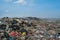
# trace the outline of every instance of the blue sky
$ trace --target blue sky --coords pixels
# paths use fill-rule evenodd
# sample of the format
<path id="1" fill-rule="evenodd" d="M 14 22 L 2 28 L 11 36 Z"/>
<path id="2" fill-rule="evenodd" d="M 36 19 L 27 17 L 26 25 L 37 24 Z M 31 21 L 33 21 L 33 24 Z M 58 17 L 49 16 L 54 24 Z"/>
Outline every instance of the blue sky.
<path id="1" fill-rule="evenodd" d="M 12 17 L 28 17 L 29 16 L 36 17 L 49 18 L 60 18 L 60 0 L 0 0 L 0 17 L 7 17 L 5 16 Z"/>

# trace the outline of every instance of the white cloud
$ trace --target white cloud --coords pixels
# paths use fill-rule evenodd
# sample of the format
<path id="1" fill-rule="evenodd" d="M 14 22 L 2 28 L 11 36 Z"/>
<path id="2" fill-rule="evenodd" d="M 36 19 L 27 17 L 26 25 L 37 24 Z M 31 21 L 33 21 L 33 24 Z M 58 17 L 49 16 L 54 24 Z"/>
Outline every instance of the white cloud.
<path id="1" fill-rule="evenodd" d="M 26 1 L 24 0 L 18 0 L 13 3 L 23 4 L 26 4 Z"/>
<path id="2" fill-rule="evenodd" d="M 34 5 L 33 1 L 34 3 L 34 0 L 3 0 L 6 2 L 14 2 L 12 3 L 17 4 L 26 5 L 33 6 Z"/>

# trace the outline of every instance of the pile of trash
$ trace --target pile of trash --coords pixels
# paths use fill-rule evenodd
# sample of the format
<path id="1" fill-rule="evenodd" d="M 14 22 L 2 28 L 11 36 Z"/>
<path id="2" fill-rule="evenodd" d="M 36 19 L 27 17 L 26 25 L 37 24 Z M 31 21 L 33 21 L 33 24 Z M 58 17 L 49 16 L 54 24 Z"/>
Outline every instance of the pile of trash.
<path id="1" fill-rule="evenodd" d="M 60 22 L 57 22 L 55 21 L 56 22 L 44 21 L 40 19 L 37 20 L 37 18 L 33 19 L 33 18 L 28 19 L 30 18 L 1 18 L 0 21 L 0 40 L 60 40 Z"/>

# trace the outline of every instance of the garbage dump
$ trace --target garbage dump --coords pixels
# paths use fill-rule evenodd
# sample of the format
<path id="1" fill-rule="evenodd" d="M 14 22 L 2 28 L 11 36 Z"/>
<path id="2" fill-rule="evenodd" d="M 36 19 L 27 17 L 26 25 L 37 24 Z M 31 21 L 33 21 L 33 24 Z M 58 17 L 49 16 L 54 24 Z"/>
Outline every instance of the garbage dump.
<path id="1" fill-rule="evenodd" d="M 4 21 L 2 17 L 0 20 L 0 40 L 60 40 L 60 22 L 54 21 L 55 22 L 51 21 L 44 21 L 41 19 L 37 20 L 39 19 L 34 19 L 33 16 L 31 20 L 31 18 L 24 18 L 26 19 L 22 18 L 17 18 L 19 19 L 15 18 L 4 18 Z"/>

